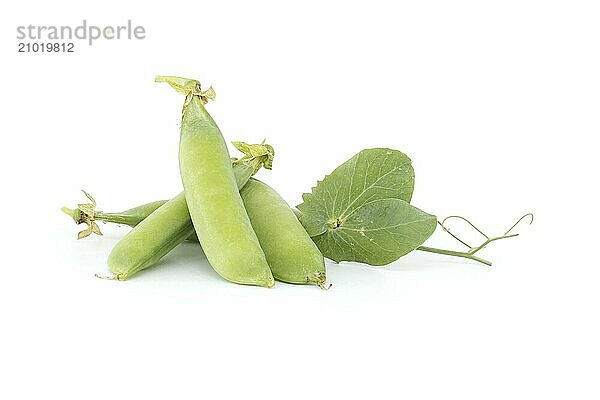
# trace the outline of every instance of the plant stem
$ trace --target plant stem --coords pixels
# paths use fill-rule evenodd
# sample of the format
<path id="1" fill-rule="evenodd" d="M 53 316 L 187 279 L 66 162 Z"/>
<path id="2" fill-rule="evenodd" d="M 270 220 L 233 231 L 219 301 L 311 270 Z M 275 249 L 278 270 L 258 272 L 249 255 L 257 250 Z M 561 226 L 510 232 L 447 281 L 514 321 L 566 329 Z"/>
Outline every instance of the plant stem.
<path id="1" fill-rule="evenodd" d="M 94 218 L 101 221 L 111 223 L 133 226 L 137 225 L 142 220 L 134 216 L 130 216 L 122 214 L 116 213 L 106 213 L 98 211 L 94 213 Z"/>
<path id="2" fill-rule="evenodd" d="M 61 210 L 61 211 L 70 216 L 73 218 L 75 218 L 75 210 L 66 207 L 62 207 Z"/>
<path id="3" fill-rule="evenodd" d="M 61 210 L 63 212 L 71 217 L 77 224 L 81 223 L 80 218 L 81 220 L 81 212 L 77 209 L 71 209 L 67 207 L 62 207 Z"/>
<path id="4" fill-rule="evenodd" d="M 435 248 L 424 246 L 420 246 L 415 249 L 417 250 L 434 253 L 470 259 L 474 261 L 482 263 L 489 266 L 493 264 L 489 261 L 466 252 L 455 251 Z"/>
<path id="5" fill-rule="evenodd" d="M 516 237 L 519 235 L 517 234 L 511 234 L 509 235 L 505 235 L 497 237 L 491 238 L 489 238 L 483 243 L 479 246 L 475 247 L 471 247 L 470 251 L 469 249 L 469 254 L 474 254 L 480 250 L 484 248 L 490 243 L 494 241 L 509 238 Z"/>

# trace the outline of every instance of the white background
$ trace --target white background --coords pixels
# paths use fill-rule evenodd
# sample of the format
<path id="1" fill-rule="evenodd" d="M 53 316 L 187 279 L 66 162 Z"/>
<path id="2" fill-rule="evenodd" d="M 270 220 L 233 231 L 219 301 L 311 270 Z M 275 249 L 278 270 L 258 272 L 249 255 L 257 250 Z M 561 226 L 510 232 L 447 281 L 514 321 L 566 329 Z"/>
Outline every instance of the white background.
<path id="1" fill-rule="evenodd" d="M 534 398 L 597 399 L 599 376 L 597 162 L 600 96 L 599 11 L 594 1 L 315 2 L 234 2 L 205 0 L 186 3 L 174 1 L 128 5 L 120 1 L 105 1 L 84 7 L 78 2 L 22 1 L 1 13 L 1 99 L 2 249 L 0 355 L 0 397 L 4 399 L 269 398 L 529 399 Z M 218 99 L 207 107 L 228 140 L 259 141 L 266 137 L 277 151 L 274 170 L 259 173 L 294 206 L 318 179 L 365 147 L 391 147 L 409 154 L 416 169 L 415 205 L 437 215 L 463 214 L 496 235 L 527 211 L 536 213 L 534 225 L 520 227 L 521 237 L 490 245 L 481 255 L 494 261 L 493 267 L 426 253 L 413 253 L 382 269 L 350 264 L 327 265 L 332 290 L 278 284 L 272 289 L 237 286 L 220 279 L 194 245 L 182 245 L 155 267 L 126 282 L 102 281 L 92 275 L 106 272 L 106 256 L 129 228 L 100 225 L 106 235 L 75 241 L 78 228 L 59 209 L 82 201 L 81 187 L 94 194 L 102 211 L 118 211 L 143 202 L 172 197 L 181 190 L 177 160 L 178 124 L 183 97 L 167 86 L 152 83 L 156 74 L 184 75 L 214 86 Z M 84 18 L 94 25 L 119 25 L 130 19 L 146 28 L 147 38 L 141 41 L 98 41 L 92 46 L 78 42 L 74 54 L 17 54 L 17 25 L 79 25 Z M 456 246 L 439 232 L 427 243 L 441 247 Z"/>

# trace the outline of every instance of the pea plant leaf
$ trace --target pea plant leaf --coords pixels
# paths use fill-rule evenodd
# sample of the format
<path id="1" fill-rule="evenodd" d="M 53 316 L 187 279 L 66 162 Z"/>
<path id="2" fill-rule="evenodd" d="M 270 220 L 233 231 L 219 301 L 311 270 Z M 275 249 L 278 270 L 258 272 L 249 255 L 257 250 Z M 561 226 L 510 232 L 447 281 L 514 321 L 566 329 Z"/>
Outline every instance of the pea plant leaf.
<path id="1" fill-rule="evenodd" d="M 365 149 L 337 168 L 314 187 L 311 192 L 303 195 L 304 202 L 298 206 L 298 218 L 321 251 L 324 256 L 337 262 L 344 261 L 353 261 L 366 263 L 372 265 L 385 265 L 412 251 L 426 241 L 436 228 L 437 218 L 409 204 L 414 189 L 414 171 L 409 158 L 398 150 L 384 149 Z"/>
<path id="2" fill-rule="evenodd" d="M 410 204 L 414 186 L 414 170 L 409 157 L 399 151 L 385 148 L 364 149 L 341 165 L 328 175 L 313 188 L 311 193 L 304 193 L 303 198 L 303 203 L 297 206 L 302 216 L 301 221 L 311 237 L 319 235 L 325 232 L 334 220 L 344 220 L 365 204 L 376 199 L 391 198 L 398 198 Z"/>
<path id="3" fill-rule="evenodd" d="M 423 244 L 432 234 L 436 228 L 437 218 L 399 199 L 381 199 L 369 203 L 360 208 L 337 227 L 332 228 L 320 235 L 312 238 L 324 256 L 336 262 L 347 261 L 360 262 L 376 266 L 389 264 Z"/>

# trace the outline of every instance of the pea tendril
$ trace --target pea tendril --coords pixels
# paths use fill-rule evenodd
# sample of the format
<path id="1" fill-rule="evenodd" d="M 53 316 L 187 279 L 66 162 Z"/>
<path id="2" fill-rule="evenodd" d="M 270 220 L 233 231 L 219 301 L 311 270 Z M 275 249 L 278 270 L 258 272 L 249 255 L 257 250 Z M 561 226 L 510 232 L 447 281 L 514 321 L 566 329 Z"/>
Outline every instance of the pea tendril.
<path id="1" fill-rule="evenodd" d="M 534 217 L 532 213 L 527 213 L 519 218 L 505 233 L 499 236 L 492 237 L 486 234 L 479 228 L 470 221 L 464 217 L 455 215 L 446 217 L 442 221 L 438 221 L 438 225 L 448 234 L 463 245 L 469 248 L 467 251 L 457 251 L 441 249 L 424 246 L 417 247 L 417 250 L 434 253 L 466 258 L 491 266 L 492 262 L 474 255 L 491 243 L 495 241 L 519 236 L 519 233 L 511 233 L 523 220 L 530 218 L 529 224 L 533 223 Z M 469 245 L 468 243 L 453 233 L 446 224 L 450 219 L 459 219 L 467 223 L 470 227 L 484 238 L 483 242 L 476 246 Z"/>

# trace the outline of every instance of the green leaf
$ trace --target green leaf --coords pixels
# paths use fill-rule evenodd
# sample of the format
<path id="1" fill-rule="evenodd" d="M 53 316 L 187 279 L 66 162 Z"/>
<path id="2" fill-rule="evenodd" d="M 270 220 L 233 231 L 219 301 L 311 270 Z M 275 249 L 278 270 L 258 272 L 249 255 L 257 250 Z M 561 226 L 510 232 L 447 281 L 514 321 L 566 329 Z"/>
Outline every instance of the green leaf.
<path id="1" fill-rule="evenodd" d="M 391 198 L 403 200 L 410 204 L 414 186 L 414 171 L 409 157 L 399 151 L 385 148 L 364 149 L 339 167 L 321 181 L 312 189 L 312 193 L 304 193 L 303 198 L 303 203 L 297 206 L 300 212 L 300 220 L 311 237 L 323 234 L 330 228 L 331 222 L 336 220 L 345 221 L 366 204 L 375 200 Z"/>
<path id="2" fill-rule="evenodd" d="M 435 230 L 437 221 L 436 217 L 424 212 L 400 199 L 381 199 L 365 204 L 339 225 L 318 236 L 312 238 L 324 256 L 337 262 L 344 261 L 351 261 L 360 262 L 372 265 L 386 265 L 415 249 L 426 241 Z"/>
<path id="3" fill-rule="evenodd" d="M 414 171 L 409 158 L 401 152 L 385 148 L 376 148 L 362 151 L 337 168 L 314 187 L 311 192 L 303 195 L 304 202 L 298 206 L 297 216 L 324 256 L 337 262 L 344 261 L 352 261 L 366 263 L 372 265 L 386 265 L 415 249 L 426 241 L 436 229 L 437 218 L 409 204 L 414 189 Z"/>

